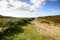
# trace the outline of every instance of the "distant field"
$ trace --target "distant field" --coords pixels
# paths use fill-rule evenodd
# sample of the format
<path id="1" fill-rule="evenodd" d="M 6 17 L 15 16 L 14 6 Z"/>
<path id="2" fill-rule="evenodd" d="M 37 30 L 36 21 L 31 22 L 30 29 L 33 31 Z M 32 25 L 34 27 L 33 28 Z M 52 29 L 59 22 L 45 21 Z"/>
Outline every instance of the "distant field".
<path id="1" fill-rule="evenodd" d="M 40 21 L 42 20 L 43 21 L 44 20 L 53 22 L 57 22 L 60 23 L 60 15 L 56 16 L 51 16 L 41 17 L 37 18 L 39 22 Z"/>
<path id="2" fill-rule="evenodd" d="M 40 17 L 37 18 L 38 22 L 43 23 L 52 24 L 56 26 L 58 26 L 58 24 L 60 28 L 60 16 L 60 15 L 56 16 L 52 16 Z"/>

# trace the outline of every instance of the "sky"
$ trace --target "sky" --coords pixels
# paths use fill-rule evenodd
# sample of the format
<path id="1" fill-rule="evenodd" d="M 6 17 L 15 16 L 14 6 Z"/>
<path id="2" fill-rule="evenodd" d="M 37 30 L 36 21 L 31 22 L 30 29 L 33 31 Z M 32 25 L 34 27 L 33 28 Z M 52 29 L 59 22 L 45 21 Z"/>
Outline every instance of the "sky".
<path id="1" fill-rule="evenodd" d="M 56 15 L 60 15 L 60 0 L 0 0 L 0 15 L 6 16 L 19 17 L 36 17 L 49 16 Z"/>

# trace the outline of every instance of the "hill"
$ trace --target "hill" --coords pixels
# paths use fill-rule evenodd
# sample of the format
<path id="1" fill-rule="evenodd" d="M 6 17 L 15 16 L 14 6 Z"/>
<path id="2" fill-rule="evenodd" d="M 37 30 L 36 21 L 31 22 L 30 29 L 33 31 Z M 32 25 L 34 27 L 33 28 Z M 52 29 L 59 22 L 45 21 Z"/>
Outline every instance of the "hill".
<path id="1" fill-rule="evenodd" d="M 0 14 L 0 40 L 60 40 L 60 15 L 54 16 L 38 17 L 39 18 L 17 18 L 5 16 L 1 16 Z"/>
<path id="2" fill-rule="evenodd" d="M 36 18 L 40 21 L 41 20 L 46 20 L 54 22 L 56 22 L 60 23 L 60 15 L 55 15 L 57 16 L 50 16 L 42 17 Z"/>
<path id="3" fill-rule="evenodd" d="M 37 18 L 33 21 L 34 27 L 38 33 L 45 35 L 49 35 L 49 36 L 54 38 L 56 40 L 60 40 L 60 16 L 59 15 L 57 16 L 51 16 L 41 17 Z"/>

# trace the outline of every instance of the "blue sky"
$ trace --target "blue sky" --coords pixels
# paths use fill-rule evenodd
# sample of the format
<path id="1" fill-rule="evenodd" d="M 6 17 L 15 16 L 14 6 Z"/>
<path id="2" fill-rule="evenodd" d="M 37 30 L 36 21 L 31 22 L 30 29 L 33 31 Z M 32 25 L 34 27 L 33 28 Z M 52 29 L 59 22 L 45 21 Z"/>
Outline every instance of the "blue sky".
<path id="1" fill-rule="evenodd" d="M 41 13 L 43 13 L 41 14 L 46 16 L 47 15 L 60 15 L 60 0 L 56 0 L 58 1 L 46 1 L 45 4 L 41 10 L 40 8 L 37 12 L 39 13 L 37 14 Z"/>
<path id="2" fill-rule="evenodd" d="M 17 17 L 36 17 L 41 16 L 39 17 L 43 16 L 47 16 L 56 15 L 60 15 L 60 0 L 52 0 L 54 1 L 49 0 L 45 0 L 43 5 L 42 3 L 41 6 L 37 9 L 35 10 L 37 11 L 30 12 L 19 10 L 12 10 L 8 8 L 4 8 L 6 9 L 2 8 L 1 6 L 0 4 L 0 9 L 1 11 L 0 11 L 0 15 L 10 16 Z M 29 1 L 31 0 L 19 0 L 17 1 L 26 2 L 28 4 L 32 5 L 34 4 Z M 1 9 L 5 9 L 4 10 L 2 10 Z"/>

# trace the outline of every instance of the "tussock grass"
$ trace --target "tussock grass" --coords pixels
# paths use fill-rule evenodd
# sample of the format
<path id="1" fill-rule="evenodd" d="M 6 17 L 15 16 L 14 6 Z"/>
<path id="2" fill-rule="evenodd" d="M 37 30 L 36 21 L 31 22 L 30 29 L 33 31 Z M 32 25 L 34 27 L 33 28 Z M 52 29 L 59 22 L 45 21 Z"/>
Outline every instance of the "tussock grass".
<path id="1" fill-rule="evenodd" d="M 0 32 L 0 40 L 53 40 L 55 39 L 51 37 L 46 35 L 43 35 L 37 32 L 32 26 L 30 22 L 33 20 L 29 19 L 25 19 L 27 18 L 23 19 L 17 18 L 13 18 L 1 17 L 0 20 L 0 29 L 2 26 L 2 28 L 6 28 L 7 26 L 11 26 L 2 32 Z M 14 26 L 14 28 L 10 28 L 13 27 Z M 3 27 L 3 26 L 4 26 L 5 27 Z"/>

